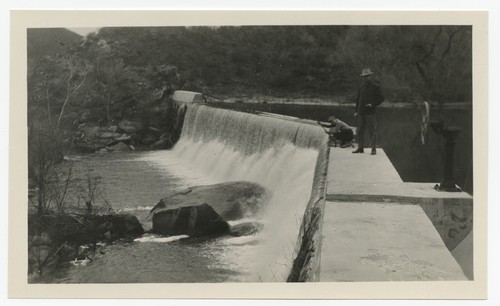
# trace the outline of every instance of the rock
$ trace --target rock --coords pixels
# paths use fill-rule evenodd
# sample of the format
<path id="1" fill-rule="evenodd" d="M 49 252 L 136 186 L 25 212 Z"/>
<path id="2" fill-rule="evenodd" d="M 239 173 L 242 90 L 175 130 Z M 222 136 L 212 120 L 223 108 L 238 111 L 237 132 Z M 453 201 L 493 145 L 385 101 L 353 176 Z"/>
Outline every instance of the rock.
<path id="1" fill-rule="evenodd" d="M 118 142 L 118 143 L 114 145 L 109 147 L 109 150 L 114 151 L 129 151 L 130 149 L 126 144 L 122 142 Z"/>
<path id="2" fill-rule="evenodd" d="M 103 148 L 99 150 L 95 153 L 97 153 L 101 154 L 108 153 L 109 152 L 107 148 Z"/>
<path id="3" fill-rule="evenodd" d="M 43 232 L 39 235 L 37 235 L 33 236 L 33 238 L 31 242 L 31 245 L 36 246 L 49 246 L 53 243 L 52 240 L 47 232 Z"/>
<path id="4" fill-rule="evenodd" d="M 80 220 L 68 215 L 45 215 L 41 217 L 34 215 L 28 215 L 28 234 L 31 236 L 36 237 L 41 229 L 50 239 L 56 241 L 65 241 L 72 242 L 79 244 L 88 243 L 88 238 L 85 234 L 85 224 Z"/>
<path id="5" fill-rule="evenodd" d="M 159 134 L 160 133 L 161 133 L 160 129 L 159 129 L 155 127 L 151 126 L 150 125 L 149 130 Z"/>
<path id="6" fill-rule="evenodd" d="M 96 215 L 85 217 L 75 217 L 68 215 L 47 215 L 40 217 L 31 214 L 28 219 L 28 232 L 30 236 L 34 238 L 35 243 L 42 243 L 39 241 L 51 241 L 66 242 L 70 244 L 81 245 L 101 240 L 114 240 L 124 238 L 134 238 L 143 234 L 144 230 L 136 217 L 129 214 L 120 214 L 116 215 Z M 41 228 L 43 232 L 38 234 Z"/>
<path id="7" fill-rule="evenodd" d="M 144 234 L 144 230 L 141 224 L 137 218 L 136 216 L 129 214 L 120 214 L 122 215 L 118 215 L 118 220 L 120 220 L 118 224 L 122 224 L 120 226 L 125 229 L 125 233 L 126 235 L 137 236 Z"/>
<path id="8" fill-rule="evenodd" d="M 124 134 L 119 135 L 117 138 L 114 139 L 117 141 L 127 141 L 131 139 L 131 136 L 124 133 Z"/>
<path id="9" fill-rule="evenodd" d="M 158 136 L 154 134 L 150 133 L 149 133 L 144 137 L 142 138 L 141 142 L 146 145 L 150 145 L 154 143 L 158 140 Z"/>
<path id="10" fill-rule="evenodd" d="M 99 126 L 85 126 L 84 129 L 84 134 L 86 138 L 92 138 L 96 136 L 99 131 Z"/>
<path id="11" fill-rule="evenodd" d="M 118 127 L 117 125 L 112 125 L 108 127 L 107 131 L 114 133 L 117 133 Z"/>
<path id="12" fill-rule="evenodd" d="M 117 239 L 124 238 L 136 237 L 144 234 L 144 230 L 141 224 L 136 217 L 130 214 L 120 214 L 116 215 L 106 215 L 96 219 L 98 225 L 99 231 L 105 239 L 109 240 L 113 240 Z"/>
<path id="13" fill-rule="evenodd" d="M 120 142 L 127 142 L 127 143 L 131 140 L 131 136 L 130 136 L 126 134 L 115 134 L 113 139 L 109 141 L 104 145 L 107 147 L 109 147 L 115 145 Z M 131 150 L 130 146 L 128 143 L 129 147 Z"/>
<path id="14" fill-rule="evenodd" d="M 116 138 L 121 136 L 121 134 L 107 131 L 103 131 L 98 133 L 97 136 L 102 139 L 107 139 Z"/>
<path id="15" fill-rule="evenodd" d="M 133 122 L 125 120 L 118 124 L 118 128 L 123 131 L 129 134 L 135 133 L 142 129 L 142 127 L 141 123 L 137 122 Z"/>
<path id="16" fill-rule="evenodd" d="M 263 227 L 262 223 L 256 222 L 245 222 L 247 223 L 243 223 L 235 225 L 230 227 L 229 232 L 230 235 L 238 237 L 243 236 L 253 235 L 261 231 Z"/>
<path id="17" fill-rule="evenodd" d="M 166 140 L 164 139 L 160 139 L 154 143 L 150 145 L 150 149 L 165 149 L 167 147 Z"/>
<path id="18" fill-rule="evenodd" d="M 111 231 L 106 231 L 103 236 L 105 236 L 103 237 L 107 240 L 111 240 L 113 239 L 113 235 L 112 235 Z"/>
<path id="19" fill-rule="evenodd" d="M 151 214 L 164 210 L 177 208 L 187 206 L 199 205 L 206 203 L 212 207 L 224 220 L 235 220 L 247 217 L 255 216 L 264 205 L 270 197 L 270 193 L 263 187 L 255 183 L 243 181 L 237 181 L 212 185 L 198 186 L 192 187 L 164 198 L 151 210 Z"/>
<path id="20" fill-rule="evenodd" d="M 73 147 L 73 148 L 76 152 L 85 153 L 93 153 L 95 152 L 97 148 L 93 144 L 83 143 L 75 143 Z"/>
<path id="21" fill-rule="evenodd" d="M 219 216 L 212 207 L 205 203 L 204 204 L 193 206 L 186 206 L 174 209 L 163 210 L 155 213 L 153 216 L 153 232 L 164 235 L 170 235 L 168 236 L 185 234 L 194 237 L 208 236 L 218 234 L 223 234 L 227 232 L 230 225 Z"/>
<path id="22" fill-rule="evenodd" d="M 90 111 L 86 111 L 81 114 L 80 114 L 79 118 L 79 122 L 85 122 L 89 120 L 90 115 Z"/>

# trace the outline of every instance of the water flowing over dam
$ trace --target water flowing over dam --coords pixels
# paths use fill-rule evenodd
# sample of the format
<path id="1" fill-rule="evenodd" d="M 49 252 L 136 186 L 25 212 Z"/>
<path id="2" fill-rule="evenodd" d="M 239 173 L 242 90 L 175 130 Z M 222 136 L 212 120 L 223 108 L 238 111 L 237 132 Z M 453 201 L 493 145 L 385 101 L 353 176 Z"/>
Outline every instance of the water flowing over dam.
<path id="1" fill-rule="evenodd" d="M 327 138 L 322 129 L 314 125 L 240 112 L 219 109 L 201 105 L 187 105 L 181 137 L 172 152 L 176 156 L 195 171 L 208 178 L 213 183 L 243 180 L 257 183 L 270 190 L 272 196 L 261 217 L 264 227 L 258 238 L 258 242 L 251 251 L 241 255 L 241 260 L 250 265 L 250 278 L 244 281 L 286 281 L 290 273 L 297 253 L 296 247 L 302 224 L 307 215 L 306 210 L 311 204 L 311 199 L 317 199 L 323 187 L 320 182 L 325 173 L 319 170 L 326 160 Z"/>

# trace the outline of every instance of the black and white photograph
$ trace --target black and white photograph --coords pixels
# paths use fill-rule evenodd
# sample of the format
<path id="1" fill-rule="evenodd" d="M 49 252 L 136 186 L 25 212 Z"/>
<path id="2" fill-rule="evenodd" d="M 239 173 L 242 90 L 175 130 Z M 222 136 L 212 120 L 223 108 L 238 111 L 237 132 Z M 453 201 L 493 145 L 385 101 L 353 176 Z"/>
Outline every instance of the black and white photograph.
<path id="1" fill-rule="evenodd" d="M 476 168 L 475 115 L 487 102 L 476 98 L 477 83 L 485 73 L 474 71 L 474 43 L 479 31 L 471 21 L 419 23 L 311 23 L 241 22 L 191 22 L 187 17 L 181 24 L 87 24 L 83 26 L 25 26 L 25 98 L 26 162 L 19 174 L 26 180 L 22 213 L 26 225 L 18 242 L 25 244 L 20 278 L 29 286 L 47 284 L 241 284 L 306 283 L 331 284 L 421 284 L 432 287 L 450 282 L 467 286 L 483 280 L 484 244 L 477 242 L 477 210 L 486 208 L 486 202 L 478 201 L 478 172 Z"/>

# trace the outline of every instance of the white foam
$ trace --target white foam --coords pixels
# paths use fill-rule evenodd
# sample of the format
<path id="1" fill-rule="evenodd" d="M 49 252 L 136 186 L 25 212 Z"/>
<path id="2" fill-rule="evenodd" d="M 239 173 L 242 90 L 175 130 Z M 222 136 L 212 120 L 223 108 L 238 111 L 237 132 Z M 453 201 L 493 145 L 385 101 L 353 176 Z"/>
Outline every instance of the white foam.
<path id="1" fill-rule="evenodd" d="M 259 239 L 259 235 L 246 235 L 248 236 L 235 237 L 229 238 L 222 241 L 223 244 L 230 245 L 246 245 L 250 244 L 257 243 Z"/>
<path id="2" fill-rule="evenodd" d="M 135 242 L 149 242 L 166 243 L 176 241 L 190 237 L 187 235 L 181 235 L 165 237 L 156 235 L 146 234 L 139 238 L 134 239 Z"/>
<path id="3" fill-rule="evenodd" d="M 152 206 L 138 206 L 134 208 L 124 208 L 120 210 L 127 211 L 148 211 L 152 209 L 154 207 Z"/>
<path id="4" fill-rule="evenodd" d="M 208 142 L 198 141 L 194 142 L 190 139 L 180 139 L 173 152 L 182 156 L 181 161 L 204 173 L 207 177 L 211 177 L 217 182 L 222 182 L 243 180 L 257 183 L 271 190 L 272 196 L 265 208 L 262 220 L 257 220 L 264 225 L 257 245 L 237 254 L 238 258 L 227 259 L 246 263 L 246 269 L 253 271 L 253 276 L 246 280 L 283 281 L 286 277 L 293 258 L 295 243 L 299 234 L 300 225 L 303 214 L 311 193 L 315 166 L 318 155 L 318 151 L 311 149 L 306 149 L 287 144 L 279 147 L 248 155 L 237 151 L 225 145 L 216 139 Z M 248 246 L 253 236 L 228 238 L 226 244 Z M 251 220 L 237 220 L 229 223 L 233 226 Z"/>
<path id="5" fill-rule="evenodd" d="M 246 223 L 252 223 L 257 222 L 262 223 L 260 219 L 252 218 L 245 218 L 241 219 L 228 221 L 226 222 L 231 226 L 233 226 Z"/>
<path id="6" fill-rule="evenodd" d="M 90 262 L 91 262 L 91 260 L 87 258 L 83 259 L 84 260 L 79 260 L 75 258 L 73 261 L 70 261 L 71 264 L 76 267 L 85 266 Z"/>
<path id="7" fill-rule="evenodd" d="M 161 150 L 159 151 L 153 151 L 136 158 L 139 160 L 152 164 L 158 168 L 164 170 L 164 173 L 168 173 L 174 176 L 176 181 L 180 189 L 198 185 L 214 184 L 218 182 L 209 177 L 206 176 L 195 167 L 184 161 L 183 156 L 174 151 L 168 150 Z"/>

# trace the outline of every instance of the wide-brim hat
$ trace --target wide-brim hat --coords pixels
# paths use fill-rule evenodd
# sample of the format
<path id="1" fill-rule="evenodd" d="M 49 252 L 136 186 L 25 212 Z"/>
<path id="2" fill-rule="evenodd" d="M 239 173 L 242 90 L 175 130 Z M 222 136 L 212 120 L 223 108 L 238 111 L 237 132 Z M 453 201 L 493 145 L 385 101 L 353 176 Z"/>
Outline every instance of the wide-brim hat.
<path id="1" fill-rule="evenodd" d="M 369 75 L 372 75 L 373 73 L 368 67 L 367 69 L 363 69 L 361 74 L 360 75 L 361 77 Z"/>

